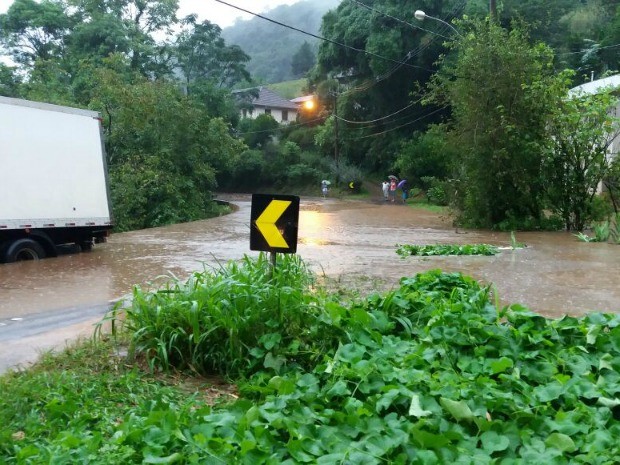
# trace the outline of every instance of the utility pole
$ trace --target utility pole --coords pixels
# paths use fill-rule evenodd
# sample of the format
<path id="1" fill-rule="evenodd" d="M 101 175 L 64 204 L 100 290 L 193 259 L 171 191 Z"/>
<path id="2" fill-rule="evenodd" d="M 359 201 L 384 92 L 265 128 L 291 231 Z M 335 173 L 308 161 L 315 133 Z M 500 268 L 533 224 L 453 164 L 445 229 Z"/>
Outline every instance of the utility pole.
<path id="1" fill-rule="evenodd" d="M 339 131 L 338 108 L 338 90 L 334 94 L 334 124 L 335 140 L 334 155 L 336 168 L 338 171 L 339 159 Z"/>
<path id="2" fill-rule="evenodd" d="M 489 0 L 489 11 L 491 22 L 497 22 L 498 18 L 497 13 L 496 0 Z"/>

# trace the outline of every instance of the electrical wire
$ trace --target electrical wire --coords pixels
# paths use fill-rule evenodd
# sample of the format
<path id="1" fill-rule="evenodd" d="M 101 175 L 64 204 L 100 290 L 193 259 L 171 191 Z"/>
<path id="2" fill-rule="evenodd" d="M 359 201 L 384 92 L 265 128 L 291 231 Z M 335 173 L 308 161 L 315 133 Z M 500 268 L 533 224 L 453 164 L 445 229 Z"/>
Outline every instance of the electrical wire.
<path id="1" fill-rule="evenodd" d="M 358 125 L 367 124 L 372 124 L 383 120 L 391 117 L 413 106 L 421 101 L 421 98 L 413 102 L 406 106 L 390 114 L 373 120 L 365 121 L 351 121 L 346 119 L 339 116 L 334 115 L 337 119 L 350 124 L 360 124 Z"/>
<path id="2" fill-rule="evenodd" d="M 573 52 L 567 52 L 559 53 L 556 55 L 568 55 L 585 53 L 589 51 L 591 51 L 591 49 L 584 49 L 586 50 L 582 50 Z M 612 44 L 614 45 L 603 46 L 596 49 L 596 51 L 597 51 L 610 48 L 620 47 L 620 44 Z"/>
<path id="3" fill-rule="evenodd" d="M 417 122 L 443 110 L 448 106 L 444 106 L 431 112 L 421 116 L 418 118 L 402 125 L 392 128 L 386 130 L 381 132 L 364 136 L 361 136 L 353 138 L 341 138 L 341 140 L 358 140 L 373 137 L 379 136 L 393 131 Z"/>

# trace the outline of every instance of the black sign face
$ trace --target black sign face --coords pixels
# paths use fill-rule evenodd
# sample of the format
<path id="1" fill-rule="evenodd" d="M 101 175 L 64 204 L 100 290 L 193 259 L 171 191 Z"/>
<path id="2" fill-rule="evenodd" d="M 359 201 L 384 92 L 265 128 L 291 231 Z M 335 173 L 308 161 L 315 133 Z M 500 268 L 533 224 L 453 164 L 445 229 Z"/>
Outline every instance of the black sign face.
<path id="1" fill-rule="evenodd" d="M 297 244 L 298 232 L 299 204 L 300 200 L 298 196 L 252 194 L 251 219 L 250 250 L 286 253 L 295 253 Z"/>

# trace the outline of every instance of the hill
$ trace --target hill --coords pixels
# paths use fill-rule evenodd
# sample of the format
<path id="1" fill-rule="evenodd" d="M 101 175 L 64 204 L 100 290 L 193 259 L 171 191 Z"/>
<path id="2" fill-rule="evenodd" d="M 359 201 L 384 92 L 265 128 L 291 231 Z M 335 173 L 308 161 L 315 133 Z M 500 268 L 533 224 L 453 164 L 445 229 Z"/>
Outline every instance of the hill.
<path id="1" fill-rule="evenodd" d="M 303 95 L 307 93 L 305 89 L 307 83 L 307 79 L 296 79 L 298 80 L 287 81 L 271 84 L 270 83 L 267 87 L 275 92 L 279 95 L 285 98 L 290 100 Z"/>
<path id="2" fill-rule="evenodd" d="M 299 78 L 293 75 L 291 64 L 292 57 L 305 42 L 309 43 L 315 52 L 318 45 L 318 39 L 302 33 L 268 21 L 261 18 L 256 17 L 249 20 L 239 20 L 232 26 L 222 29 L 222 36 L 228 44 L 235 44 L 240 46 L 251 58 L 247 68 L 254 78 L 261 82 L 274 83 Z M 262 15 L 273 20 L 313 34 L 319 34 L 322 18 L 325 13 L 339 4 L 339 0 L 304 0 L 292 5 L 282 5 Z"/>

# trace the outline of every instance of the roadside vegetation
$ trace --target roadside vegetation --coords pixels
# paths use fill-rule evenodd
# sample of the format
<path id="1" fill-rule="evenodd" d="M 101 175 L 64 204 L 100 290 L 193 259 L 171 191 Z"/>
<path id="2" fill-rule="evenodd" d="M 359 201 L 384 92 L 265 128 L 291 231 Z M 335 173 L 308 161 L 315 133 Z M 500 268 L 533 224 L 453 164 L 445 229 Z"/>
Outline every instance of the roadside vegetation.
<path id="1" fill-rule="evenodd" d="M 440 244 L 432 245 L 414 245 L 407 244 L 397 246 L 396 253 L 402 257 L 413 256 L 434 256 L 457 255 L 482 255 L 487 256 L 496 255 L 499 251 L 498 247 L 487 244 L 444 245 Z"/>
<path id="2" fill-rule="evenodd" d="M 592 229 L 592 236 L 583 232 L 580 232 L 574 235 L 581 241 L 586 242 L 608 242 L 620 244 L 620 214 L 614 215 L 610 219 L 593 224 Z"/>
<path id="3" fill-rule="evenodd" d="M 58 356 L 48 355 L 32 369 L 4 375 L 0 380 L 4 400 L 0 406 L 0 455 L 4 463 L 138 463 L 391 464 L 476 463 L 612 464 L 619 457 L 620 410 L 620 316 L 600 314 L 549 320 L 517 304 L 498 308 L 489 288 L 459 274 L 433 271 L 402 279 L 395 291 L 349 300 L 323 290 L 299 258 L 288 256 L 281 258 L 270 280 L 269 260 L 262 256 L 194 274 L 187 282 L 173 282 L 166 288 L 147 292 L 137 289 L 127 312 L 111 315 L 117 325 L 113 337 L 82 344 Z"/>

